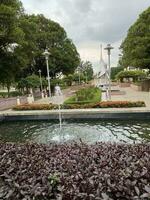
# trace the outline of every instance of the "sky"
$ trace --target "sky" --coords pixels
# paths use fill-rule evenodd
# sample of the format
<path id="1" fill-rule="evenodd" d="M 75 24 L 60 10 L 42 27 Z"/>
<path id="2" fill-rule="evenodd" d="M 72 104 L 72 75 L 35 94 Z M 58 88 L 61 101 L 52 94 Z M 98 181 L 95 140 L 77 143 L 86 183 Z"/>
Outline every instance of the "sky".
<path id="1" fill-rule="evenodd" d="M 117 66 L 118 61 L 119 49 L 121 43 L 126 36 L 129 28 L 136 20 L 141 12 L 142 12 L 150 6 L 150 0 L 22 0 L 23 5 L 26 13 L 33 14 L 44 14 L 48 18 L 59 23 L 66 30 L 68 37 L 72 39 L 81 57 L 84 61 L 88 60 L 92 62 L 95 69 L 99 66 L 100 56 L 100 45 L 102 44 L 104 48 L 109 42 L 114 48 L 111 54 L 111 66 L 113 67 Z M 103 52 L 103 58 L 107 64 L 107 54 L 105 50 Z"/>

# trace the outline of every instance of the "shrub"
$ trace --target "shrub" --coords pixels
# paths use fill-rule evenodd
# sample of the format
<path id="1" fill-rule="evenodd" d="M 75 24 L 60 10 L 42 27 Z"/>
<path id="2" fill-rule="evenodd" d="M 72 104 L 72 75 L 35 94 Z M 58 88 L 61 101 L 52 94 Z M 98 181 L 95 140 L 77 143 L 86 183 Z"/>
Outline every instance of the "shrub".
<path id="1" fill-rule="evenodd" d="M 58 105 L 53 104 L 49 103 L 51 104 L 26 104 L 20 105 L 13 107 L 13 111 L 14 110 L 18 111 L 23 110 L 21 111 L 26 110 L 49 110 L 58 109 Z"/>
<path id="2" fill-rule="evenodd" d="M 87 108 L 123 108 L 138 107 L 145 107 L 145 103 L 142 101 L 133 102 L 127 101 L 107 101 L 109 102 L 104 102 L 92 103 L 83 105 L 81 104 L 67 104 L 63 105 L 63 108 L 66 109 L 72 109 Z"/>
<path id="3" fill-rule="evenodd" d="M 73 144 L 49 145 L 51 146 L 34 144 L 20 144 L 0 143 L 0 195 L 1 199 L 14 200 L 28 199 L 43 200 L 56 200 L 60 199 L 65 200 L 122 200 L 133 200 L 131 199 L 148 200 L 150 197 L 150 158 L 149 154 L 150 150 L 150 145 L 146 144 L 129 145 L 125 144 L 120 144 L 98 143 L 94 145 L 87 145 L 82 143 L 78 144 Z"/>
<path id="4" fill-rule="evenodd" d="M 146 104 L 142 101 L 133 102 L 127 101 L 109 101 L 107 102 L 101 102 L 94 105 L 93 104 L 93 108 L 123 108 L 138 107 L 144 107 L 145 105 Z"/>
<path id="5" fill-rule="evenodd" d="M 99 88 L 94 87 L 90 86 L 92 87 L 85 88 L 78 91 L 76 93 L 73 97 L 71 97 L 64 102 L 64 104 L 85 104 L 99 102 L 101 99 L 101 92 Z"/>
<path id="6" fill-rule="evenodd" d="M 81 102 L 80 104 L 65 104 L 61 105 L 61 108 L 64 109 L 80 109 L 85 108 L 83 109 L 90 108 L 122 108 L 139 107 L 145 107 L 145 103 L 142 101 L 133 102 L 127 101 L 107 101 L 109 102 L 105 102 L 91 103 L 85 104 Z M 53 104 L 49 103 L 51 104 L 25 104 L 13 107 L 13 110 L 19 111 L 20 110 L 53 110 L 58 109 L 58 105 Z"/>

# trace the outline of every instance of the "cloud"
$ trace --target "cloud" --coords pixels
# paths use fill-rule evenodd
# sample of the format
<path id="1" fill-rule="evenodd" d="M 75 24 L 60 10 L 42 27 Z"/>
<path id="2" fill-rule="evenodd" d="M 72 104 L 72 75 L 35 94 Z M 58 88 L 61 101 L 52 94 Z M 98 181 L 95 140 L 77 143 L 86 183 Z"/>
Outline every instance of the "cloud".
<path id="1" fill-rule="evenodd" d="M 22 0 L 24 6 L 27 12 L 32 13 L 43 13 L 47 17 L 61 24 L 65 29 L 69 37 L 73 40 L 77 47 L 80 53 L 82 58 L 88 57 L 85 59 L 92 61 L 95 66 L 99 59 L 99 49 L 100 43 L 106 44 L 107 43 L 111 43 L 115 48 L 112 53 L 112 64 L 117 66 L 118 52 L 119 52 L 118 48 L 126 35 L 129 28 L 135 21 L 140 13 L 145 9 L 150 6 L 150 2 L 141 0 L 128 0 L 124 1 L 120 0 L 54 0 Z"/>

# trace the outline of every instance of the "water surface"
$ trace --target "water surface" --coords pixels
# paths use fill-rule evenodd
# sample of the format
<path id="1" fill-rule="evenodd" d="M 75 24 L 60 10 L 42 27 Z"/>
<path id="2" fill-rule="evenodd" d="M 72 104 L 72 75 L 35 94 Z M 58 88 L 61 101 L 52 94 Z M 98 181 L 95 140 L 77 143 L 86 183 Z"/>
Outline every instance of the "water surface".
<path id="1" fill-rule="evenodd" d="M 45 143 L 47 144 L 52 142 L 59 143 L 69 142 L 82 140 L 82 141 L 90 144 L 93 143 L 102 141 L 105 142 L 114 142 L 133 143 L 150 142 L 150 122 L 132 122 L 124 121 L 126 122 L 112 121 L 71 121 L 63 121 L 62 130 L 60 130 L 58 121 L 45 121 L 47 122 L 39 121 L 34 121 L 32 122 L 18 122 L 0 123 L 0 140 L 7 142 L 30 142 Z"/>

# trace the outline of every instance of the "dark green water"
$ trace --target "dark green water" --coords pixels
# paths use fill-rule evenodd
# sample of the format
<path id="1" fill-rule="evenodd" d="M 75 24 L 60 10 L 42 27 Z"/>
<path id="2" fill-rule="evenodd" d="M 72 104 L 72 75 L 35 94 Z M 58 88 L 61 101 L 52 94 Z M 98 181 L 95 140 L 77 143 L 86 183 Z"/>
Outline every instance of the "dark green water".
<path id="1" fill-rule="evenodd" d="M 34 122 L 18 122 L 4 123 L 0 123 L 0 140 L 7 142 L 26 142 L 28 141 L 40 143 L 47 143 L 54 142 L 59 143 L 75 141 L 79 141 L 80 137 L 84 142 L 93 143 L 101 141 L 106 142 L 116 142 L 133 143 L 150 142 L 150 122 L 129 122 L 127 121 L 123 122 L 111 121 L 113 122 L 107 121 L 84 121 L 80 122 L 74 121 L 73 122 L 65 121 L 63 122 L 61 132 L 60 130 L 58 121 L 54 122 L 32 121 Z"/>

